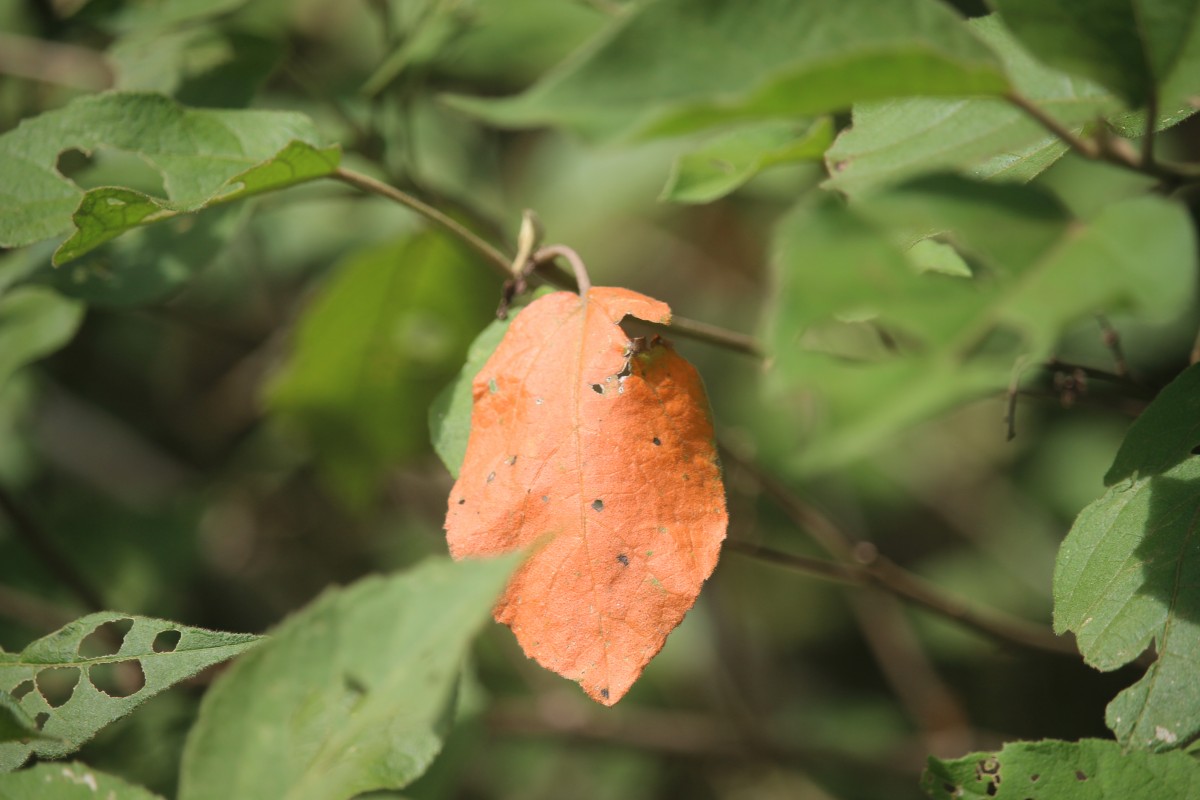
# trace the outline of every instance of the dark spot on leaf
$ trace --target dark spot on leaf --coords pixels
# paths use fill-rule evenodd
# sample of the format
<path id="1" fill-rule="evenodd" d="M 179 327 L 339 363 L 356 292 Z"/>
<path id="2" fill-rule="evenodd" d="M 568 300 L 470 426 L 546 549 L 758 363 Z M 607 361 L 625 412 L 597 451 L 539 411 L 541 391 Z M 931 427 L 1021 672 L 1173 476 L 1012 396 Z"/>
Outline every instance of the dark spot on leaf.
<path id="1" fill-rule="evenodd" d="M 517 459 L 517 455 L 514 455 L 507 459 L 506 459 L 505 463 L 510 466 L 515 465 Z"/>
<path id="2" fill-rule="evenodd" d="M 52 708 L 59 708 L 70 699 L 79 680 L 80 670 L 76 667 L 46 668 L 38 672 L 35 678 L 38 691 Z"/>
<path id="3" fill-rule="evenodd" d="M 1031 783 L 1032 782 L 1037 782 L 1040 778 L 1040 774 L 1035 773 L 1030 776 Z"/>
<path id="4" fill-rule="evenodd" d="M 948 793 L 953 793 L 957 792 L 959 788 L 955 784 L 949 783 L 943 783 L 943 789 Z"/>
<path id="5" fill-rule="evenodd" d="M 997 784 L 993 782 L 989 782 L 986 787 L 985 791 L 987 795 L 991 797 L 996 795 L 998 790 Z"/>
<path id="6" fill-rule="evenodd" d="M 494 379 L 489 379 L 488 384 L 489 393 L 494 394 L 498 392 L 498 387 Z"/>
<path id="7" fill-rule="evenodd" d="M 458 505 L 462 505 L 466 502 L 465 498 L 460 498 L 457 503 Z"/>
<path id="8" fill-rule="evenodd" d="M 1088 775 L 1081 770 L 1078 770 L 1075 772 L 1075 776 L 1078 781 L 1084 781 L 1088 780 Z"/>
<path id="9" fill-rule="evenodd" d="M 119 651 L 125 636 L 133 626 L 133 619 L 126 618 L 107 622 L 98 626 L 81 641 L 77 653 L 84 658 L 95 658 L 116 655 Z"/>
<path id="10" fill-rule="evenodd" d="M 541 498 L 543 502 L 549 502 L 550 498 L 546 495 L 543 495 Z"/>
<path id="11" fill-rule="evenodd" d="M 152 645 L 153 651 L 159 653 L 174 652 L 181 638 L 181 632 L 177 630 L 165 630 L 156 635 Z"/>
<path id="12" fill-rule="evenodd" d="M 496 473 L 493 471 L 488 474 L 487 479 L 486 479 L 488 483 L 492 482 L 494 480 Z"/>
<path id="13" fill-rule="evenodd" d="M 593 391 L 599 394 L 603 394 L 604 389 L 602 385 L 597 383 L 598 384 L 592 384 L 591 389 L 592 387 Z"/>
<path id="14" fill-rule="evenodd" d="M 685 481 L 689 481 L 690 480 L 690 476 L 687 472 L 682 475 L 682 479 Z"/>
<path id="15" fill-rule="evenodd" d="M 597 511 L 602 511 L 604 507 L 604 502 L 600 499 L 595 499 L 592 504 L 593 509 Z"/>
<path id="16" fill-rule="evenodd" d="M 136 660 L 130 660 L 113 663 L 104 663 L 89 665 L 88 676 L 93 685 L 101 692 L 115 698 L 127 697 L 135 694 L 145 686 L 145 677 L 140 662 Z"/>
<path id="17" fill-rule="evenodd" d="M 35 716 L 34 720 L 36 728 L 40 731 L 44 728 L 45 723 L 49 720 L 50 716 L 48 712 L 40 712 Z"/>
<path id="18" fill-rule="evenodd" d="M 16 700 L 20 701 L 32 691 L 34 687 L 34 684 L 32 680 L 26 680 L 17 685 L 9 694 Z"/>
<path id="19" fill-rule="evenodd" d="M 603 688 L 600 691 L 601 698 L 608 699 L 610 695 L 608 688 Z"/>
<path id="20" fill-rule="evenodd" d="M 350 692 L 357 695 L 366 695 L 369 690 L 365 683 L 361 679 L 354 675 L 346 672 L 343 676 L 343 683 L 345 688 Z"/>
<path id="21" fill-rule="evenodd" d="M 628 566 L 630 562 L 628 556 L 624 554 L 620 554 L 616 556 L 616 560 L 624 566 Z"/>

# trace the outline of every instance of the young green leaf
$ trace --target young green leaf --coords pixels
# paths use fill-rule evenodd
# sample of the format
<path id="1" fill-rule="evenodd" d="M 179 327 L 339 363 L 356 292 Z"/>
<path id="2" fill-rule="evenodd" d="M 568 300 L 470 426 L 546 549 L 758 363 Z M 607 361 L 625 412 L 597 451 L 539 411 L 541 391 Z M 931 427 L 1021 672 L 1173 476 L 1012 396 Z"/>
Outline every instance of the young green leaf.
<path id="1" fill-rule="evenodd" d="M 942 4 L 928 0 L 893 0 L 883 4 L 869 0 L 749 0 L 732 4 L 721 0 L 661 0 L 640 6 L 522 95 L 498 100 L 456 98 L 454 103 L 497 124 L 514 127 L 548 124 L 568 126 L 588 135 L 609 137 L 625 134 L 673 135 L 742 119 L 788 118 L 839 110 L 859 101 L 906 95 L 998 94 L 1009 86 L 993 54 L 965 30 L 960 18 Z"/>
<path id="2" fill-rule="evenodd" d="M 1200 0 L 1026 0 L 993 0 L 993 4 L 1019 39 L 1044 62 L 1105 85 L 1134 108 L 1145 106 L 1152 92 L 1161 92 L 1161 110 L 1168 113 L 1187 105 L 1187 99 L 1200 91 Z"/>
<path id="3" fill-rule="evenodd" d="M 27 120 L 0 137 L 0 173 L 8 178 L 0 189 L 0 202 L 7 210 L 0 218 L 0 246 L 21 246 L 73 231 L 54 256 L 57 264 L 74 259 L 130 228 L 221 203 L 328 175 L 338 164 L 340 152 L 336 147 L 318 148 L 316 134 L 308 118 L 291 112 L 188 109 L 159 94 L 116 92 L 82 97 L 64 107 Z M 85 192 L 56 170 L 57 157 L 68 148 L 89 151 L 106 146 L 138 155 L 162 174 L 168 198 L 158 198 L 124 187 L 102 187 Z"/>
<path id="4" fill-rule="evenodd" d="M 0 383 L 4 382 L 19 368 L 57 350 L 70 340 L 79 326 L 83 313 L 82 306 L 48 289 L 37 287 L 21 287 L 0 295 Z"/>
<path id="5" fill-rule="evenodd" d="M 1109 491 L 1081 512 L 1060 551 L 1055 570 L 1055 629 L 1059 632 L 1073 631 L 1086 662 L 1101 670 L 1113 670 L 1133 660 L 1153 644 L 1157 657 L 1141 680 L 1118 695 L 1107 708 L 1107 722 L 1123 745 L 1159 751 L 1179 747 L 1200 736 L 1200 686 L 1196 679 L 1196 654 L 1200 652 L 1200 531 L 1200 458 L 1193 454 L 1200 443 L 1200 365 L 1190 367 L 1165 389 L 1133 424 L 1105 480 Z"/>
<path id="6" fill-rule="evenodd" d="M 832 140 L 832 124 L 829 118 L 823 117 L 803 125 L 787 122 L 767 122 L 740 127 L 716 138 L 702 146 L 677 158 L 660 199 L 683 203 L 707 203 L 729 194 L 767 168 L 780 164 L 819 160 Z"/>
<path id="7" fill-rule="evenodd" d="M 41 732 L 50 738 L 27 743 L 11 742 L 0 744 L 0 771 L 16 769 L 32 754 L 53 759 L 74 751 L 106 725 L 128 713 L 149 698 L 215 664 L 242 653 L 259 642 L 260 636 L 215 632 L 156 619 L 104 612 L 85 616 L 36 641 L 19 653 L 0 652 L 0 690 L 18 697 L 22 710 L 39 724 Z M 130 627 L 123 635 L 105 623 L 122 623 Z M 106 670 L 115 670 L 111 685 Z"/>
<path id="8" fill-rule="evenodd" d="M 139 787 L 130 784 L 116 777 L 96 771 L 84 764 L 76 762 L 61 763 L 43 763 L 18 772 L 0 775 L 0 796 L 7 800 L 163 800 L 159 796 Z"/>
<path id="9" fill-rule="evenodd" d="M 185 750 L 179 800 L 225 800 L 229 798 L 287 798 L 291 800 L 341 800 L 374 790 L 402 788 L 422 774 L 438 752 L 464 654 L 474 634 L 487 619 L 517 560 L 512 558 L 456 563 L 433 559 L 402 575 L 369 578 L 343 590 L 332 590 L 279 626 L 269 643 L 238 662 L 215 683 L 206 696 Z"/>
<path id="10" fill-rule="evenodd" d="M 954 168 L 982 178 L 996 177 L 1021 181 L 1033 178 L 1067 151 L 1067 146 L 1010 103 L 997 98 L 963 96 L 959 98 L 912 97 L 855 105 L 852 126 L 839 135 L 826 157 L 831 177 L 824 185 L 854 195 L 925 172 Z M 1074 78 L 1047 67 L 1033 58 L 993 15 L 968 22 L 972 31 L 998 54 L 1015 89 L 1077 133 L 1097 119 L 1120 110 L 1119 100 L 1087 80 Z"/>
<path id="11" fill-rule="evenodd" d="M 372 495 L 383 472 L 401 460 L 426 448 L 428 408 L 440 387 L 450 378 L 466 352 L 472 331 L 492 310 L 492 299 L 482 292 L 462 292 L 461 286 L 478 281 L 478 269 L 459 248 L 435 232 L 424 232 L 354 252 L 340 263 L 300 320 L 292 354 L 266 391 L 268 409 L 308 439 L 325 478 L 351 503 L 361 503 Z"/>
<path id="12" fill-rule="evenodd" d="M 1200 797 L 1200 763 L 1181 753 L 1154 754 L 1143 752 L 1125 752 L 1118 743 L 1106 740 L 1086 739 L 1076 742 L 1050 741 L 1006 743 L 999 753 L 973 753 L 954 760 L 930 759 L 921 781 L 921 788 L 934 800 L 958 800 L 973 798 L 980 800 L 1123 800 L 1135 798 L 1170 798 L 1174 800 L 1195 800 Z"/>
<path id="13" fill-rule="evenodd" d="M 1035 362 L 1049 356 L 1056 339 L 1073 323 L 1097 311 L 1133 308 L 1149 319 L 1166 320 L 1185 309 L 1195 282 L 1195 240 L 1182 208 L 1156 197 L 1141 197 L 1111 205 L 1087 221 L 1073 219 L 1051 197 L 1030 187 L 976 183 L 958 179 L 930 179 L 876 194 L 848 208 L 832 203 L 795 213 L 780 226 L 777 242 L 778 305 L 767 335 L 775 356 L 768 385 L 777 397 L 815 396 L 821 400 L 809 440 L 801 448 L 787 442 L 789 462 L 799 471 L 825 470 L 862 456 L 899 431 L 957 403 L 1007 387 L 1019 357 Z M 932 271 L 918 274 L 904 254 L 911 241 L 937 234 L 982 266 L 971 279 Z"/>

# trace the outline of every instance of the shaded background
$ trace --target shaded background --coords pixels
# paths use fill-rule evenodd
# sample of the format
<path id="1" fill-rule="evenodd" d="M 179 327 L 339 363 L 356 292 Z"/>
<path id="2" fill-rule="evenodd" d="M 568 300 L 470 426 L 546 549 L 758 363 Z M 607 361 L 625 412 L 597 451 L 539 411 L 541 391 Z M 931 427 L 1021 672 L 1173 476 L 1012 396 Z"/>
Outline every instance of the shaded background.
<path id="1" fill-rule="evenodd" d="M 436 255 L 413 258 L 411 237 L 421 222 L 397 207 L 330 182 L 314 184 L 130 233 L 83 260 L 51 273 L 47 246 L 0 255 L 42 262 L 37 278 L 93 303 L 70 346 L 0 386 L 0 485 L 115 609 L 219 629 L 259 632 L 330 585 L 446 552 L 440 525 L 451 478 L 428 444 L 427 406 L 458 370 L 471 339 L 491 320 L 501 287 L 492 272 L 452 243 L 435 240 Z M 657 201 L 674 157 L 695 142 L 594 146 L 556 131 L 498 132 L 439 102 L 442 93 L 509 94 L 529 84 L 609 22 L 609 1 L 479 0 L 471 2 L 211 1 L 178 20 L 135 2 L 9 2 L 0 3 L 0 132 L 86 92 L 114 85 L 167 92 L 188 105 L 300 110 L 346 150 L 345 160 L 431 201 L 499 243 L 513 242 L 523 208 L 536 209 L 552 241 L 571 245 L 586 258 L 595 284 L 625 286 L 668 301 L 677 314 L 758 334 L 773 285 L 767 267 L 771 225 L 826 175 L 819 163 L 776 168 L 727 199 L 692 208 Z M 626 699 L 610 711 L 523 657 L 506 628 L 490 625 L 478 643 L 459 721 L 434 768 L 404 796 L 418 798 L 827 798 L 919 797 L 916 781 L 928 753 L 950 756 L 1020 738 L 1106 736 L 1103 707 L 1139 670 L 1101 675 L 1074 659 L 1013 649 L 863 591 L 841 587 L 728 552 L 697 605 Z M 1192 315 L 1154 328 L 1113 319 L 1139 386 L 1063 388 L 1065 372 L 1045 371 L 1018 405 L 1018 437 L 1005 441 L 1005 397 L 983 398 L 880 444 L 863 462 L 789 484 L 852 533 L 955 595 L 1048 625 L 1054 554 L 1076 513 L 1094 497 L 1133 412 L 1186 364 L 1197 321 Z M 171 796 L 183 740 L 205 685 L 201 679 L 156 698 L 81 751 L 82 760 Z M 742 453 L 771 455 L 800 444 L 788 408 L 765 404 L 755 359 L 679 338 L 675 344 L 704 374 L 720 434 Z M 0 627 L 0 646 L 14 650 L 84 610 L 72 588 L 0 522 Z M 814 556 L 819 552 L 745 470 L 727 462 L 731 538 Z M 132 156 L 104 150 L 63 153 L 59 168 L 85 188 L 115 182 L 162 193 L 158 175 Z M 1088 320 L 1061 345 L 1064 359 L 1111 369 L 1100 326 Z M 1068 157 L 1044 179 L 1086 194 L 1093 176 Z M 1186 125 L 1165 136 L 1161 146 L 1187 157 L 1200 129 Z"/>

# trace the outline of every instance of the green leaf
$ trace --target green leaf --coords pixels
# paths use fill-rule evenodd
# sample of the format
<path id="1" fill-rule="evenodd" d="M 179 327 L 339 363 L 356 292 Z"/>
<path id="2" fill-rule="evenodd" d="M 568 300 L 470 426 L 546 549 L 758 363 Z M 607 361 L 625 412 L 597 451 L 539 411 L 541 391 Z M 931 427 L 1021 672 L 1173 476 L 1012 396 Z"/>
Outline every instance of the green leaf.
<path id="1" fill-rule="evenodd" d="M 179 800 L 243 798 L 285 798 L 289 800 L 338 800 L 374 790 L 402 788 L 423 773 L 440 748 L 462 662 L 471 639 L 485 621 L 517 560 L 510 558 L 456 563 L 436 558 L 398 576 L 369 578 L 343 590 L 332 590 L 278 627 L 268 644 L 233 665 L 208 691 L 184 753 Z"/>
<path id="2" fill-rule="evenodd" d="M 213 665 L 237 655 L 261 641 L 259 636 L 216 632 L 180 625 L 168 621 L 109 612 L 89 614 L 34 642 L 19 653 L 0 653 L 0 690 L 20 697 L 20 706 L 27 715 L 42 723 L 40 729 L 49 739 L 25 744 L 8 742 L 0 745 L 0 772 L 20 767 L 31 753 L 43 758 L 57 758 L 76 750 L 103 727 L 125 715 L 151 697 Z M 105 683 L 98 674 L 110 665 L 122 665 L 130 676 L 140 671 L 144 686 L 123 696 L 114 696 L 96 685 Z M 91 635 L 107 623 L 116 623 L 131 620 L 131 625 L 118 646 L 104 639 L 98 642 L 108 655 L 91 655 L 88 648 L 96 642 Z M 65 699 L 47 689 L 57 681 L 62 694 L 70 693 Z M 174 633 L 179 633 L 172 650 L 164 649 Z"/>
<path id="3" fill-rule="evenodd" d="M 1197 800 L 1200 796 L 1200 763 L 1181 753 L 1154 754 L 1143 752 L 1124 752 L 1118 743 L 1106 740 L 1086 739 L 1076 742 L 1050 741 L 1006 743 L 999 753 L 973 753 L 956 760 L 943 760 L 931 757 L 921 780 L 921 788 L 934 800 L 958 800 L 963 797 L 983 800 L 1123 800 L 1135 798 L 1169 798 L 1173 800 Z"/>
<path id="4" fill-rule="evenodd" d="M 480 270 L 463 251 L 439 234 L 429 231 L 355 252 L 340 263 L 300 320 L 291 356 L 266 391 L 267 407 L 308 440 L 325 475 L 350 503 L 359 504 L 371 496 L 383 472 L 427 448 L 427 413 L 430 403 L 464 357 L 473 331 L 492 310 L 486 292 L 464 292 L 462 286 L 480 282 Z"/>
<path id="5" fill-rule="evenodd" d="M 823 116 L 810 124 L 800 125 L 784 122 L 770 122 L 741 127 L 718 137 L 699 148 L 677 157 L 660 199 L 683 203 L 707 203 L 731 193 L 760 172 L 772 166 L 801 161 L 819 160 L 832 140 L 832 122 Z"/>
<path id="6" fill-rule="evenodd" d="M 847 107 L 853 102 L 905 95 L 997 94 L 1008 86 L 992 53 L 964 29 L 960 18 L 942 4 L 928 0 L 894 0 L 885 4 L 864 0 L 749 0 L 732 4 L 721 0 L 656 0 L 634 10 L 520 96 L 496 100 L 456 98 L 454 103 L 496 124 L 513 127 L 549 124 L 571 127 L 589 136 L 610 137 L 626 134 L 673 135 L 739 119 L 770 119 L 818 114 Z"/>
<path id="7" fill-rule="evenodd" d="M 1071 324 L 1094 313 L 1130 308 L 1148 319 L 1166 320 L 1186 309 L 1194 286 L 1195 245 L 1191 226 L 1179 205 L 1148 196 L 1113 204 L 1086 222 L 1073 219 L 1048 195 L 1030 187 L 984 184 L 945 178 L 916 182 L 871 196 L 849 209 L 831 202 L 798 211 L 782 223 L 777 238 L 778 304 L 766 337 L 775 356 L 767 387 L 791 407 L 811 408 L 810 439 L 802 445 L 778 441 L 793 469 L 803 472 L 833 468 L 863 456 L 899 432 L 955 404 L 1006 388 L 1018 363 L 1035 364 L 1049 356 L 1056 341 Z M 974 277 L 961 277 L 961 271 L 915 269 L 907 251 L 913 241 L 936 234 L 968 260 Z"/>
<path id="8" fill-rule="evenodd" d="M 126 782 L 114 776 L 99 772 L 82 763 L 70 762 L 66 763 L 42 763 L 25 770 L 0 776 L 0 796 L 7 800 L 163 800 L 160 796 Z"/>
<path id="9" fill-rule="evenodd" d="M 44 734 L 39 731 L 36 722 L 23 710 L 18 702 L 7 692 L 0 692 L 0 744 L 44 738 Z"/>
<path id="10" fill-rule="evenodd" d="M 1200 91 L 1200 0 L 1001 0 L 992 1 L 1014 34 L 1037 56 L 1050 65 L 1094 80 L 1112 90 L 1134 108 L 1145 106 L 1156 87 L 1162 87 L 1161 110 L 1169 114 L 1186 105 L 1186 100 Z"/>
<path id="11" fill-rule="evenodd" d="M 308 118 L 289 112 L 190 110 L 159 94 L 114 92 L 80 98 L 62 108 L 25 121 L 0 139 L 0 232 L 0 246 L 21 246 L 75 230 L 54 256 L 57 264 L 77 257 L 133 227 L 266 191 L 283 188 L 331 173 L 339 163 L 339 148 L 317 148 L 316 135 Z M 170 199 L 157 198 L 125 187 L 102 187 L 85 192 L 55 170 L 59 153 L 74 148 L 89 152 L 101 146 L 137 154 L 161 173 Z"/>
<path id="12" fill-rule="evenodd" d="M 0 295 L 0 383 L 5 382 L 18 368 L 54 352 L 63 346 L 72 338 L 82 319 L 83 311 L 81 304 L 66 299 L 47 289 L 36 287 L 20 287 Z"/>
<path id="13" fill-rule="evenodd" d="M 1031 179 L 1064 154 L 1068 147 L 1014 106 L 1002 99 L 981 97 L 942 98 L 912 97 L 854 106 L 852 127 L 841 133 L 826 155 L 831 177 L 824 186 L 854 195 L 925 172 L 947 169 L 963 170 L 977 177 L 1023 181 Z M 1120 110 L 1119 100 L 1087 80 L 1073 78 L 1041 64 L 1019 45 L 995 15 L 969 21 L 970 29 L 997 52 L 1015 89 L 1077 133 L 1099 118 Z"/>
<path id="14" fill-rule="evenodd" d="M 1073 631 L 1086 662 L 1100 670 L 1113 670 L 1135 659 L 1152 644 L 1158 656 L 1140 681 L 1120 694 L 1108 706 L 1107 721 L 1123 745 L 1154 750 L 1177 748 L 1200 736 L 1200 684 L 1196 679 L 1200 646 L 1200 458 L 1192 454 L 1200 442 L 1200 365 L 1190 367 L 1165 389 L 1131 427 L 1105 480 L 1110 490 L 1082 511 L 1060 550 L 1055 573 L 1055 628 L 1057 632 Z"/>

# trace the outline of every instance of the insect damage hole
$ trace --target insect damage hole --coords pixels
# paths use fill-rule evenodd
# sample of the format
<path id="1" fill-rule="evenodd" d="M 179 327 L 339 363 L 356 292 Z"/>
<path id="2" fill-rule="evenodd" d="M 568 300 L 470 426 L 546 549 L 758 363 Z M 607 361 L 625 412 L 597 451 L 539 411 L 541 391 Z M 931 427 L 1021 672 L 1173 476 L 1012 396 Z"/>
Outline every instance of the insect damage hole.
<path id="1" fill-rule="evenodd" d="M 662 443 L 659 437 L 654 437 L 652 440 L 653 445 L 657 446 L 661 446 Z"/>
<path id="2" fill-rule="evenodd" d="M 629 557 L 625 554 L 620 554 L 616 556 L 616 560 L 623 566 L 628 566 L 630 562 Z"/>
<path id="3" fill-rule="evenodd" d="M 34 684 L 32 680 L 25 680 L 20 683 L 10 692 L 10 696 L 17 701 L 23 700 L 34 688 Z"/>
<path id="4" fill-rule="evenodd" d="M 591 505 L 593 509 L 599 512 L 604 509 L 604 502 L 600 499 L 595 499 Z"/>
<path id="5" fill-rule="evenodd" d="M 101 692 L 113 698 L 122 698 L 134 695 L 145 686 L 145 675 L 139 660 L 134 659 L 120 662 L 91 664 L 88 668 L 88 677 L 94 687 Z"/>
<path id="6" fill-rule="evenodd" d="M 591 385 L 593 391 L 599 394 L 604 394 L 604 388 L 600 383 L 595 383 Z"/>
<path id="7" fill-rule="evenodd" d="M 55 667 L 41 670 L 37 673 L 35 680 L 38 691 L 46 701 L 51 708 L 59 708 L 69 701 L 79 681 L 80 671 L 78 667 Z"/>
<path id="8" fill-rule="evenodd" d="M 126 635 L 131 629 L 134 623 L 130 617 L 106 622 L 98 626 L 81 641 L 77 651 L 82 658 L 96 658 L 116 655 L 119 651 Z"/>
<path id="9" fill-rule="evenodd" d="M 156 636 L 152 644 L 153 652 L 160 653 L 174 652 L 181 638 L 181 631 L 170 629 L 159 632 Z"/>

